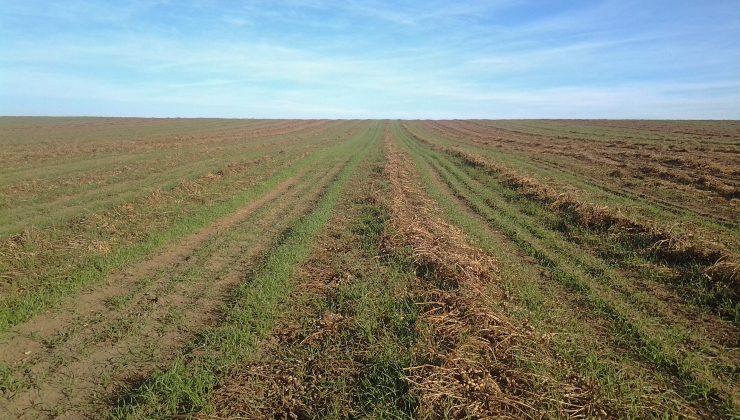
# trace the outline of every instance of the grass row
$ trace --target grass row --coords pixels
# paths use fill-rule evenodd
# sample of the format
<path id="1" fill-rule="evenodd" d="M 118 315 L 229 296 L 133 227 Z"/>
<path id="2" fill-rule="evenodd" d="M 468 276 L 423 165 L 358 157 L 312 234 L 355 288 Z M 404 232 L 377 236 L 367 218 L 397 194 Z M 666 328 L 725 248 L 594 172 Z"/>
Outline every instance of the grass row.
<path id="1" fill-rule="evenodd" d="M 367 169 L 367 176 L 355 180 L 359 184 L 346 198 L 353 201 L 347 210 L 340 209 L 342 219 L 349 218 L 353 221 L 339 233 L 338 241 L 346 240 L 347 253 L 331 261 L 337 275 L 350 274 L 354 277 L 349 283 L 339 285 L 336 291 L 316 305 L 320 311 L 340 314 L 349 320 L 348 328 L 340 331 L 326 343 L 314 348 L 308 359 L 322 357 L 329 363 L 359 364 L 354 376 L 341 380 L 328 376 L 318 378 L 316 386 L 326 399 L 312 399 L 304 402 L 316 410 L 305 414 L 313 418 L 345 418 L 349 416 L 364 418 L 413 418 L 418 402 L 410 391 L 410 385 L 405 379 L 405 369 L 417 363 L 412 350 L 417 338 L 418 308 L 409 294 L 409 281 L 414 275 L 414 269 L 407 260 L 384 254 L 383 241 L 391 228 L 389 211 L 383 203 L 374 200 L 372 194 L 383 194 L 388 191 L 387 181 L 384 177 L 384 159 L 378 159 L 382 152 L 378 147 L 374 164 Z M 326 352 L 325 344 L 331 345 L 335 351 Z"/>
<path id="2" fill-rule="evenodd" d="M 473 243 L 495 257 L 499 261 L 502 285 L 518 304 L 513 307 L 505 306 L 513 317 L 522 323 L 532 325 L 535 331 L 552 332 L 551 340 L 557 353 L 574 366 L 579 375 L 592 383 L 596 383 L 600 393 L 617 407 L 634 416 L 646 413 L 640 410 L 641 398 L 648 387 L 647 379 L 626 377 L 623 366 L 616 366 L 603 358 L 603 343 L 598 341 L 591 331 L 583 326 L 580 320 L 574 317 L 570 311 L 574 310 L 565 300 L 559 299 L 558 292 L 548 285 L 536 281 L 540 276 L 538 268 L 522 258 L 521 251 L 515 243 L 491 230 L 488 221 L 473 213 L 449 191 L 449 186 L 443 183 L 427 159 L 399 129 L 397 136 L 402 139 L 402 147 L 411 156 L 428 195 L 440 208 L 447 221 L 461 228 L 470 238 Z M 553 370 L 537 361 L 522 359 L 532 373 L 541 372 L 543 377 L 555 374 L 555 378 L 566 379 L 569 369 Z M 557 407 L 563 400 L 557 391 L 550 390 L 553 404 Z"/>
<path id="3" fill-rule="evenodd" d="M 682 347 L 683 335 L 670 325 L 662 324 L 645 313 L 649 308 L 636 308 L 612 289 L 615 283 L 624 284 L 624 279 L 607 264 L 572 245 L 556 232 L 549 231 L 547 227 L 554 225 L 550 215 L 534 203 L 513 199 L 511 192 L 491 179 L 484 185 L 472 177 L 473 168 L 464 169 L 463 164 L 415 144 L 409 137 L 399 133 L 405 140 L 406 145 L 425 160 L 428 164 L 466 204 L 489 223 L 499 229 L 550 273 L 551 277 L 579 296 L 583 304 L 600 317 L 608 321 L 615 340 L 633 351 L 635 355 L 657 366 L 666 373 L 679 377 L 686 386 L 684 392 L 690 399 L 709 402 L 721 398 L 713 387 L 711 378 L 718 372 L 707 369 L 707 358 L 701 357 Z"/>
<path id="4" fill-rule="evenodd" d="M 576 192 L 580 199 L 605 205 L 611 208 L 619 209 L 626 214 L 639 220 L 652 220 L 671 226 L 678 231 L 691 233 L 695 230 L 706 231 L 708 236 L 717 235 L 728 245 L 737 242 L 737 222 L 729 224 L 697 213 L 691 210 L 661 201 L 654 201 L 649 197 L 635 193 L 628 189 L 611 187 L 601 180 L 593 179 L 582 173 L 570 173 L 562 167 L 543 165 L 539 158 L 523 152 L 504 150 L 492 150 L 477 144 L 472 144 L 466 139 L 453 139 L 431 130 L 420 124 L 403 123 L 409 130 L 422 137 L 447 146 L 455 146 L 472 153 L 479 154 L 492 161 L 500 163 L 517 171 L 540 180 L 544 180 L 572 193 Z"/>
<path id="5" fill-rule="evenodd" d="M 678 295 L 700 312 L 711 312 L 737 324 L 740 308 L 734 296 L 736 292 L 732 286 L 732 254 L 713 246 L 707 249 L 689 237 L 674 236 L 670 229 L 658 227 L 653 229 L 650 221 L 645 224 L 637 223 L 637 228 L 607 229 L 608 224 L 600 222 L 602 215 L 630 223 L 632 219 L 625 218 L 618 213 L 603 212 L 599 207 L 586 203 L 583 209 L 578 209 L 573 206 L 558 206 L 559 214 L 541 213 L 548 217 L 548 226 L 581 243 L 582 248 L 586 242 L 610 263 L 639 274 L 648 274 L 652 279 L 659 280 L 676 291 Z M 479 181 L 485 183 L 488 175 L 492 175 L 497 182 L 515 188 L 520 188 L 525 191 L 508 191 L 508 199 L 530 204 L 530 190 L 528 178 L 517 176 L 513 178 L 496 169 L 489 174 L 468 168 L 469 175 Z M 553 191 L 542 194 L 535 190 L 536 202 L 546 205 L 560 200 Z M 719 255 L 730 255 L 726 266 L 713 266 Z M 594 226 L 578 222 L 585 217 L 594 221 Z M 477 161 L 473 161 L 472 166 L 481 166 Z M 668 247 L 656 243 L 669 242 Z M 538 179 L 534 185 L 544 185 Z M 472 162 L 469 158 L 461 156 L 467 162 Z M 579 199 L 570 201 L 574 203 L 580 203 Z M 537 205 L 528 207 L 536 210 Z M 595 213 L 589 215 L 590 208 Z"/>
<path id="6" fill-rule="evenodd" d="M 82 212 L 89 213 L 104 210 L 139 197 L 156 188 L 167 191 L 184 181 L 194 181 L 207 174 L 227 170 L 231 165 L 248 164 L 241 178 L 253 177 L 272 168 L 294 160 L 302 154 L 332 143 L 340 126 L 323 131 L 320 140 L 306 138 L 315 132 L 302 133 L 298 136 L 278 136 L 267 139 L 244 141 L 233 140 L 225 146 L 212 150 L 206 145 L 184 146 L 182 151 L 156 150 L 142 154 L 116 156 L 114 160 L 104 159 L 100 167 L 90 167 L 91 162 L 71 162 L 64 165 L 65 173 L 55 173 L 48 168 L 41 168 L 37 174 L 24 174 L 22 182 L 13 186 L 21 190 L 8 189 L 0 191 L 0 237 L 11 235 L 26 227 L 41 228 L 66 221 Z M 8 174 L 3 172 L 3 180 L 9 179 Z M 28 184 L 28 191 L 24 190 L 24 184 Z"/>
<path id="7" fill-rule="evenodd" d="M 314 245 L 312 255 L 301 269 L 301 286 L 292 298 L 276 328 L 280 337 L 290 337 L 276 342 L 271 341 L 251 359 L 244 362 L 216 393 L 214 412 L 209 410 L 205 414 L 226 417 L 244 417 L 355 418 L 412 418 L 418 403 L 410 392 L 404 369 L 414 364 L 413 346 L 417 338 L 418 309 L 409 295 L 409 282 L 414 276 L 414 269 L 408 261 L 384 254 L 383 241 L 390 228 L 389 212 L 384 202 L 377 198 L 388 191 L 381 150 L 377 147 L 347 188 L 328 226 Z"/>
<path id="8" fill-rule="evenodd" d="M 172 218 L 171 225 L 161 230 L 150 226 L 150 231 L 141 241 L 115 248 L 108 254 L 91 254 L 84 256 L 79 256 L 77 260 L 67 261 L 65 267 L 60 267 L 61 272 L 48 271 L 48 261 L 32 257 L 26 258 L 23 263 L 29 265 L 27 272 L 41 271 L 43 275 L 36 284 L 23 284 L 26 291 L 22 294 L 10 294 L 0 297 L 0 333 L 28 319 L 33 315 L 54 306 L 64 298 L 77 292 L 84 287 L 95 283 L 111 273 L 134 263 L 190 234 L 194 233 L 217 220 L 231 213 L 264 195 L 281 183 L 318 163 L 328 154 L 346 150 L 346 144 L 340 143 L 333 146 L 319 150 L 290 166 L 281 169 L 271 177 L 245 190 L 238 192 L 225 201 L 209 206 L 196 206 L 188 213 L 176 215 L 183 210 L 183 202 L 177 202 L 173 204 L 177 208 L 163 214 Z M 32 255 L 48 251 L 44 249 L 26 249 L 25 254 Z M 355 141 L 362 136 L 357 135 L 351 142 Z"/>
<path id="9" fill-rule="evenodd" d="M 266 256 L 252 277 L 236 289 L 233 306 L 227 309 L 224 324 L 204 334 L 192 350 L 177 357 L 170 367 L 156 374 L 148 381 L 121 399 L 112 416 L 119 418 L 136 418 L 167 417 L 179 414 L 201 411 L 208 406 L 209 396 L 220 378 L 236 363 L 250 353 L 261 338 L 265 337 L 274 326 L 280 305 L 288 295 L 294 285 L 295 270 L 309 255 L 313 241 L 326 224 L 346 184 L 370 148 L 377 146 L 380 124 L 374 123 L 362 136 L 343 144 L 341 152 L 352 158 L 324 193 L 313 210 L 299 221 Z"/>
<path id="10" fill-rule="evenodd" d="M 209 279 L 221 279 L 226 273 L 244 265 L 270 240 L 286 230 L 306 210 L 314 196 L 320 193 L 316 188 L 329 182 L 336 170 L 327 166 L 327 170 L 310 171 L 294 188 L 256 210 L 245 219 L 221 234 L 210 237 L 187 259 L 187 264 L 165 267 L 139 280 L 123 294 L 109 297 L 105 302 L 112 312 L 103 317 L 86 314 L 75 319 L 58 334 L 43 338 L 43 344 L 55 354 L 77 354 L 82 358 L 104 340 L 108 346 L 125 338 L 134 336 L 144 323 L 151 322 L 152 312 L 160 312 L 163 308 L 168 310 L 168 322 L 161 323 L 159 335 L 174 331 L 184 331 L 181 317 L 185 311 L 198 311 L 193 306 L 203 298 L 208 299 L 217 298 L 207 295 L 216 292 Z M 39 359 L 32 357 L 11 368 L 0 363 L 0 391 L 16 392 L 34 385 L 43 384 L 47 377 L 58 376 L 58 363 L 48 363 L 49 354 L 39 353 Z M 168 295 L 188 293 L 188 302 L 168 309 L 164 303 Z M 120 367 L 141 362 L 132 353 L 115 361 Z M 213 264 L 208 263 L 213 255 L 220 255 L 216 261 L 225 256 L 234 259 L 233 265 Z M 153 337 L 140 337 L 129 350 L 133 353 L 141 351 L 142 341 Z M 151 295 L 163 300 L 154 309 L 150 308 Z M 153 354 L 158 353 L 157 342 L 152 342 L 149 351 Z M 201 287 L 192 290 L 192 285 L 201 283 Z M 55 408 L 64 412 L 64 407 L 58 404 Z M 156 357 L 148 357 L 148 361 L 157 361 Z M 327 158 L 326 165 L 333 163 Z"/>

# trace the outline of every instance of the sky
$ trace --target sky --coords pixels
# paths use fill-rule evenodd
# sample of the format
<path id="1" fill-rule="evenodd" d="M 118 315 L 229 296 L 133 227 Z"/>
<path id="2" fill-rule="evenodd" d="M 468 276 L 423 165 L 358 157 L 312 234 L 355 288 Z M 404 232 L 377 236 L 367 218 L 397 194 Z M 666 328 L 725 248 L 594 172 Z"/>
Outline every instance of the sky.
<path id="1" fill-rule="evenodd" d="M 185 0 L 181 1 L 0 0 L 0 115 L 63 115 L 180 117 L 301 118 L 617 118 L 740 119 L 740 1 L 616 0 L 529 1 L 523 0 L 459 1 L 443 0 L 393 1 L 264 0 L 252 1 Z"/>

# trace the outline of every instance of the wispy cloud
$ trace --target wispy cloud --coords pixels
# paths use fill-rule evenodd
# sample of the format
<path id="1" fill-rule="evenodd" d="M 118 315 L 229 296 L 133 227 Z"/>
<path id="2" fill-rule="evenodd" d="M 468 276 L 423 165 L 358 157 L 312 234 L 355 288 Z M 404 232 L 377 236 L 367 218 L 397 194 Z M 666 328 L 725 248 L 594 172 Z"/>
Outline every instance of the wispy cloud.
<path id="1" fill-rule="evenodd" d="M 333 2 L 322 0 L 259 1 L 235 3 L 207 0 L 180 2 L 139 1 L 110 5 L 93 1 L 78 0 L 43 4 L 33 1 L 14 4 L 0 12 L 0 50 L 0 114 L 75 114 L 312 117 L 587 117 L 740 118 L 739 76 L 740 48 L 730 40 L 740 38 L 740 13 L 729 7 L 731 2 L 718 1 L 713 8 L 697 9 L 690 1 L 668 8 L 656 1 L 636 3 L 605 1 L 543 6 L 522 0 L 458 3 L 440 2 Z"/>

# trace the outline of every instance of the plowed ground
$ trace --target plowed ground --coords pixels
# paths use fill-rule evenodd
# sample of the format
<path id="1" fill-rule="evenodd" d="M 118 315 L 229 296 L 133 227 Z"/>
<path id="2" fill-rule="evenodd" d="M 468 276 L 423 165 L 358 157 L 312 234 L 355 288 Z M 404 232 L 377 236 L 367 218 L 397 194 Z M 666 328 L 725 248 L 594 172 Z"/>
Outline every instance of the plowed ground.
<path id="1" fill-rule="evenodd" d="M 652 418 L 733 418 L 740 415 L 738 307 L 740 230 L 740 126 L 737 122 L 591 121 L 362 121 L 182 120 L 79 118 L 0 118 L 0 418 Z"/>

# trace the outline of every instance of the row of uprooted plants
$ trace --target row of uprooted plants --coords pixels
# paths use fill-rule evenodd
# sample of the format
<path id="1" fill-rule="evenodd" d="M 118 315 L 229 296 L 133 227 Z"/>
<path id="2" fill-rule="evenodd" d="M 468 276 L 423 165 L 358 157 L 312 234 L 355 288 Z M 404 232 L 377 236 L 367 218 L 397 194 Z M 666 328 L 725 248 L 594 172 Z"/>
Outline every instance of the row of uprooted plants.
<path id="1" fill-rule="evenodd" d="M 567 193 L 561 193 L 531 177 L 524 176 L 509 168 L 486 159 L 481 156 L 453 147 L 445 147 L 409 133 L 414 139 L 433 149 L 462 159 L 466 164 L 483 169 L 497 175 L 506 186 L 518 191 L 523 195 L 563 214 L 583 227 L 599 231 L 607 231 L 632 244 L 635 248 L 652 257 L 673 264 L 683 264 L 691 262 L 701 265 L 706 278 L 711 286 L 724 289 L 733 301 L 737 300 L 737 295 L 740 288 L 740 262 L 736 256 L 719 243 L 711 242 L 693 235 L 677 233 L 660 225 L 653 221 L 640 221 L 626 216 L 616 209 L 585 202 Z"/>
<path id="2" fill-rule="evenodd" d="M 730 180 L 735 172 L 731 163 L 717 160 L 713 152 L 723 153 L 715 149 L 710 152 L 691 155 L 685 147 L 687 139 L 679 137 L 668 145 L 668 150 L 635 148 L 633 142 L 609 141 L 606 148 L 600 147 L 600 143 L 578 136 L 571 137 L 565 133 L 555 134 L 555 141 L 543 141 L 543 135 L 518 131 L 509 131 L 500 127 L 490 126 L 473 121 L 461 122 L 431 121 L 426 123 L 440 132 L 453 135 L 462 140 L 469 139 L 476 143 L 504 145 L 536 155 L 541 154 L 554 155 L 586 162 L 593 167 L 601 167 L 605 164 L 609 165 L 616 156 L 620 158 L 619 169 L 613 169 L 607 173 L 612 178 L 622 178 L 628 173 L 637 179 L 649 178 L 661 180 L 677 186 L 689 186 L 699 190 L 710 191 L 727 200 L 740 197 L 740 187 L 734 182 Z"/>
<path id="3" fill-rule="evenodd" d="M 403 252 L 415 263 L 421 283 L 415 293 L 422 306 L 422 320 L 427 327 L 422 334 L 421 347 L 428 353 L 421 359 L 435 362 L 407 368 L 407 378 L 420 402 L 418 415 L 423 418 L 436 418 L 441 413 L 452 418 L 603 417 L 612 411 L 593 388 L 572 373 L 558 378 L 532 373 L 525 367 L 528 359 L 558 365 L 556 358 L 547 348 L 546 343 L 530 329 L 510 320 L 504 312 L 497 309 L 505 299 L 502 290 L 497 287 L 497 262 L 490 256 L 467 243 L 464 233 L 456 227 L 445 222 L 437 215 L 434 203 L 421 193 L 412 165 L 389 138 L 387 171 L 391 182 L 391 197 L 390 208 L 395 234 L 386 239 L 386 247 Z"/>

